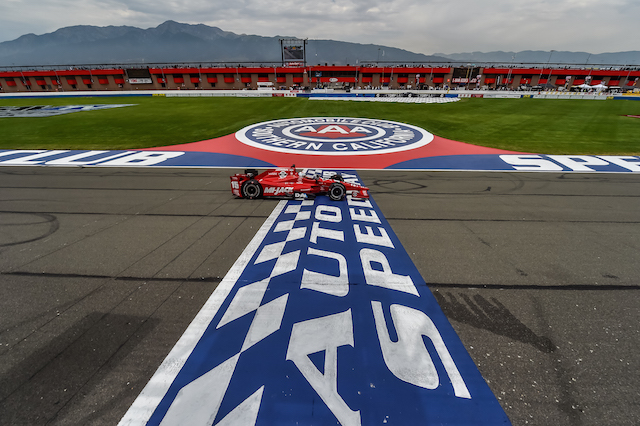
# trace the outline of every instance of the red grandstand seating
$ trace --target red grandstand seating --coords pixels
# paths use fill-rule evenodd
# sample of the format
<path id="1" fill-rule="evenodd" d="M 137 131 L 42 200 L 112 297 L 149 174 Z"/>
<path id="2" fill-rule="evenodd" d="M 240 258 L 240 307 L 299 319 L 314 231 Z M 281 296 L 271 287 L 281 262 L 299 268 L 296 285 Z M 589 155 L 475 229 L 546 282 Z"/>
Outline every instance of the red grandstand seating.
<path id="1" fill-rule="evenodd" d="M 318 83 L 335 83 L 339 86 L 362 85 L 382 85 L 397 89 L 407 84 L 424 83 L 435 85 L 463 82 L 466 78 L 453 77 L 454 67 L 396 66 L 323 66 L 275 67 L 271 66 L 227 67 L 215 66 L 203 67 L 193 66 L 144 69 L 152 79 L 152 83 L 138 81 L 138 77 L 127 80 L 128 72 L 136 69 L 112 68 L 95 68 L 31 69 L 0 71 L 0 81 L 5 92 L 28 91 L 39 86 L 44 90 L 72 87 L 84 90 L 106 90 L 120 88 L 131 89 L 135 88 L 154 89 L 166 88 L 169 84 L 192 90 L 205 80 L 214 89 L 238 88 L 238 82 L 255 89 L 257 82 L 275 82 L 280 86 L 290 84 L 314 86 Z M 591 84 L 603 83 L 609 86 L 637 87 L 640 70 L 634 68 L 630 69 L 560 68 L 499 68 L 485 67 L 477 72 L 482 75 L 481 84 L 494 86 L 498 83 L 514 88 L 519 84 L 543 84 L 553 83 L 560 86 L 567 83 L 566 75 L 571 75 L 568 82 L 577 85 L 587 82 Z M 467 68 L 457 69 L 456 75 L 463 75 Z M 227 84 L 216 86 L 219 80 Z"/>

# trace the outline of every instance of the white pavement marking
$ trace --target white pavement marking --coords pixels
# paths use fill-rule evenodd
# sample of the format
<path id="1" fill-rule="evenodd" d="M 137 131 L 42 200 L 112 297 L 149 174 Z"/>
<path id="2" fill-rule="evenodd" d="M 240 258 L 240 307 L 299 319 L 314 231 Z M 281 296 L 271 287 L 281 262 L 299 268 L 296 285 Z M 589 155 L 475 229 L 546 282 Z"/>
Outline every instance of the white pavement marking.
<path id="1" fill-rule="evenodd" d="M 146 424 L 171 385 L 219 309 L 278 217 L 288 202 L 284 200 L 278 204 L 210 297 L 145 387 L 121 420 L 118 426 L 134 426 Z"/>
<path id="2" fill-rule="evenodd" d="M 255 344 L 259 342 L 280 329 L 289 294 L 286 294 L 264 305 L 257 308 L 255 316 L 248 331 L 241 349 L 241 353 L 245 351 Z"/>
<path id="3" fill-rule="evenodd" d="M 226 311 L 216 328 L 219 328 L 259 308 L 271 277 L 265 279 L 239 288 L 236 294 L 230 303 Z"/>

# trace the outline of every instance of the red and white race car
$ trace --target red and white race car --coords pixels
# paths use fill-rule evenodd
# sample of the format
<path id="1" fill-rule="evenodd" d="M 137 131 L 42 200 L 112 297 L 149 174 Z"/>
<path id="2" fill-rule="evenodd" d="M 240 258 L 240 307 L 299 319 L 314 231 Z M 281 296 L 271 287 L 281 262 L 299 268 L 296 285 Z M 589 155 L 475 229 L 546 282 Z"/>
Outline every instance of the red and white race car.
<path id="1" fill-rule="evenodd" d="M 334 174 L 328 179 L 324 179 L 318 175 L 308 176 L 296 172 L 295 165 L 289 168 L 270 169 L 261 173 L 254 169 L 248 169 L 242 174 L 236 174 L 230 177 L 232 193 L 238 197 L 252 199 L 263 197 L 294 198 L 313 198 L 317 195 L 328 195 L 331 200 L 338 201 L 344 199 L 347 194 L 355 198 L 369 198 L 369 188 L 354 183 L 346 182 L 340 174 Z"/>

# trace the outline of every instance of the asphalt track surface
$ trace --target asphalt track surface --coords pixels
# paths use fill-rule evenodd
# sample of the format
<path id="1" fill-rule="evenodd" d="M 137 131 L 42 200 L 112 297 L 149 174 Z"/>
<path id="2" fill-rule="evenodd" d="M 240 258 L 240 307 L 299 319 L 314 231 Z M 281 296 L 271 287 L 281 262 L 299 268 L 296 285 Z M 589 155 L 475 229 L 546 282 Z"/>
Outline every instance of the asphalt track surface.
<path id="1" fill-rule="evenodd" d="M 278 201 L 234 199 L 228 187 L 231 170 L 2 167 L 0 171 L 0 423 L 10 425 L 116 425 L 120 419 Z M 637 425 L 640 414 L 640 330 L 640 174 L 580 174 L 368 171 L 359 173 L 366 184 L 514 425 Z"/>

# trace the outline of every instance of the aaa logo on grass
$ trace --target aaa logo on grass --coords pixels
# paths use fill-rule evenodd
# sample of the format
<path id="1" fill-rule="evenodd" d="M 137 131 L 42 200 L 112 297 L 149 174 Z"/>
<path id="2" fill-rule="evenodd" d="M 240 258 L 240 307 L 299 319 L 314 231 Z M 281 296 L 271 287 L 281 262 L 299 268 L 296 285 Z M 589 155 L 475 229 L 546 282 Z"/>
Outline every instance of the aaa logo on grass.
<path id="1" fill-rule="evenodd" d="M 418 148 L 432 142 L 434 135 L 416 126 L 384 120 L 355 118 L 318 117 L 316 118 L 304 118 L 276 120 L 252 125 L 244 128 L 236 133 L 236 138 L 245 144 L 262 149 L 280 152 L 315 155 L 359 155 L 384 154 Z"/>

